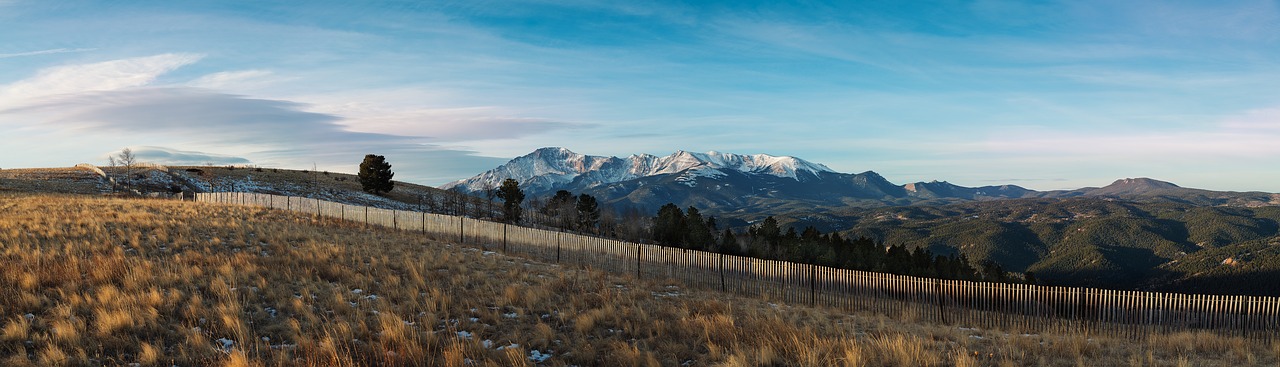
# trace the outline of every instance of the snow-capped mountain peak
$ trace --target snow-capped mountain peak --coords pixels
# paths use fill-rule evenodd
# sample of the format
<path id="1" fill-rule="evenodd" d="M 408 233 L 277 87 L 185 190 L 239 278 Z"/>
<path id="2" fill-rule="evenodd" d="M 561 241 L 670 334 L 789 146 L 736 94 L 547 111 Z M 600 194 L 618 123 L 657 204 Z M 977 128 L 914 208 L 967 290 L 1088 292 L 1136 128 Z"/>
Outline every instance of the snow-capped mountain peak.
<path id="1" fill-rule="evenodd" d="M 817 175 L 821 172 L 836 172 L 823 165 L 810 162 L 790 156 L 774 156 L 765 154 L 743 155 L 713 151 L 705 153 L 698 153 L 681 150 L 667 156 L 661 157 L 645 154 L 638 154 L 623 158 L 582 155 L 563 148 L 549 147 L 539 149 L 477 176 L 444 185 L 446 189 L 462 186 L 466 191 L 478 191 L 488 187 L 497 187 L 505 178 L 514 178 L 531 191 L 540 191 L 578 181 L 580 185 L 593 186 L 614 183 L 649 176 L 680 173 L 689 170 L 695 170 L 700 173 L 689 177 L 714 177 L 723 175 L 711 171 L 735 171 L 751 174 L 763 174 L 800 180 L 804 177 Z"/>

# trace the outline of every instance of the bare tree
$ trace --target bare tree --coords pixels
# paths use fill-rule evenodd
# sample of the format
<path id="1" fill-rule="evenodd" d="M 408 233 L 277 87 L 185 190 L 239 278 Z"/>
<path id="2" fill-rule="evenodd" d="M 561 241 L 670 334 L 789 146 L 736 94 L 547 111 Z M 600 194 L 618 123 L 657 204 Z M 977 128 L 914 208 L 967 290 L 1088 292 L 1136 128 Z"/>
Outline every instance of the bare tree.
<path id="1" fill-rule="evenodd" d="M 460 216 L 465 215 L 466 204 L 466 194 L 464 194 L 461 186 L 457 186 L 447 191 L 445 197 L 445 205 L 451 214 Z"/>
<path id="2" fill-rule="evenodd" d="M 471 213 L 474 218 L 486 218 L 488 215 L 487 211 L 485 204 L 479 202 L 480 198 L 468 195 L 466 198 L 471 204 Z"/>
<path id="3" fill-rule="evenodd" d="M 487 210 L 487 217 L 492 218 L 494 217 L 494 201 L 498 196 L 498 189 L 497 185 L 492 182 L 487 182 L 484 186 L 483 190 L 486 200 Z"/>
<path id="4" fill-rule="evenodd" d="M 126 147 L 117 154 L 109 157 L 109 162 L 112 168 L 122 166 L 126 169 L 126 173 L 124 176 L 126 183 L 130 178 L 132 169 L 137 163 L 136 158 L 131 149 Z"/>
<path id="5" fill-rule="evenodd" d="M 437 196 L 433 191 L 428 189 L 424 191 L 422 195 L 422 199 L 425 203 L 428 212 L 435 213 L 439 213 L 440 211 L 437 198 L 435 197 Z"/>

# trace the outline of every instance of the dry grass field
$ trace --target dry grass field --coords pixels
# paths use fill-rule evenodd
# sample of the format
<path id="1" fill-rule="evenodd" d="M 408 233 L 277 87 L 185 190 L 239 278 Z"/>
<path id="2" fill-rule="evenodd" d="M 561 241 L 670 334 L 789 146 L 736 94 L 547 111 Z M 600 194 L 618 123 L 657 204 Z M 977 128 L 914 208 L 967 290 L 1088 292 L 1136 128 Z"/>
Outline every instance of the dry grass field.
<path id="1" fill-rule="evenodd" d="M 168 201 L 0 193 L 0 365 L 138 365 L 317 366 L 370 365 L 509 366 L 533 365 L 724 366 L 1169 366 L 1276 365 L 1280 360 L 1280 347 L 1205 334 L 1175 334 L 1135 340 L 983 330 L 910 322 L 910 315 L 845 314 L 615 276 L 596 270 L 566 268 L 420 238 L 412 234 L 261 208 Z"/>
<path id="2" fill-rule="evenodd" d="M 438 197 L 444 194 L 442 190 L 432 187 L 399 181 L 395 181 L 395 189 L 383 196 L 364 194 L 357 175 L 322 171 L 291 170 L 287 169 L 207 166 L 192 167 L 186 166 L 172 166 L 169 170 L 190 179 L 206 192 L 235 191 L 313 197 L 354 204 L 404 209 L 416 209 L 422 196 Z"/>
<path id="3" fill-rule="evenodd" d="M 0 193 L 11 192 L 79 193 L 86 194 L 93 194 L 109 192 L 110 186 L 99 176 L 90 169 L 74 167 L 66 168 L 9 169 L 0 170 Z"/>
<path id="4" fill-rule="evenodd" d="M 98 167 L 122 184 L 115 190 L 122 196 L 131 189 L 146 193 L 154 192 L 169 193 L 171 187 L 207 192 L 241 191 L 318 198 L 352 204 L 407 210 L 425 209 L 422 201 L 430 198 L 442 203 L 445 191 L 433 187 L 398 181 L 391 192 L 381 196 L 363 192 L 357 175 L 332 172 L 248 167 L 212 166 L 174 166 L 163 168 L 184 180 L 176 180 L 168 174 L 149 166 L 139 166 L 129 170 L 123 167 Z M 113 193 L 111 185 L 89 167 L 0 169 L 0 193 L 40 193 L 96 195 Z M 195 187 L 187 187 L 187 182 Z"/>

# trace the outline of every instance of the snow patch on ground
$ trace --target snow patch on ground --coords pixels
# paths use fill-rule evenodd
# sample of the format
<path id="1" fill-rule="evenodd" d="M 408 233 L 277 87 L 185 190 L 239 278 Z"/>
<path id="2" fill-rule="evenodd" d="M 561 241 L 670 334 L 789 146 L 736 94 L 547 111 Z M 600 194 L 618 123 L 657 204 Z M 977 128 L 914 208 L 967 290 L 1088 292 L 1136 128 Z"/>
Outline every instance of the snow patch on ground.
<path id="1" fill-rule="evenodd" d="M 220 338 L 215 341 L 219 343 L 220 350 L 227 353 L 231 352 L 232 349 L 235 343 L 234 341 L 226 338 Z"/>
<path id="2" fill-rule="evenodd" d="M 696 187 L 698 178 L 710 178 L 712 179 L 725 177 L 727 175 L 720 170 L 708 167 L 700 167 L 687 170 L 674 179 L 675 181 L 690 187 Z"/>
<path id="3" fill-rule="evenodd" d="M 540 363 L 545 361 L 551 358 L 552 354 L 548 352 L 546 353 L 542 352 L 538 350 L 531 350 L 528 359 L 529 360 L 536 363 Z"/>

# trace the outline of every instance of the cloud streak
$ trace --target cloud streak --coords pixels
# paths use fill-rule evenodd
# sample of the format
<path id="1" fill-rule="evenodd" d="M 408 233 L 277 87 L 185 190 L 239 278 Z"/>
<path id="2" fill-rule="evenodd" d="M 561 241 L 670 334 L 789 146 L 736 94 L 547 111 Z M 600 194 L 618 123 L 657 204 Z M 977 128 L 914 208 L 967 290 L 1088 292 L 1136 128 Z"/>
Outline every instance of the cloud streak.
<path id="1" fill-rule="evenodd" d="M 380 132 L 390 132 L 427 137 L 433 141 L 448 142 L 513 139 L 571 129 L 583 129 L 595 127 L 594 124 L 575 123 L 556 121 L 544 118 L 535 118 L 518 116 L 494 107 L 468 107 L 466 108 L 442 108 L 434 109 L 412 108 L 390 108 L 358 111 L 340 109 L 335 114 L 345 116 L 344 124 L 361 131 Z"/>
<path id="2" fill-rule="evenodd" d="M 141 162 L 169 165 L 242 165 L 253 163 L 247 158 L 211 153 L 181 150 L 164 147 L 150 146 L 131 147 L 132 154 Z M 118 156 L 122 150 L 115 150 L 102 156 L 105 157 Z"/>
<path id="3" fill-rule="evenodd" d="M 47 128 L 68 135 L 91 131 L 96 135 L 127 137 L 140 140 L 164 142 L 170 145 L 227 152 L 262 164 L 301 167 L 315 162 L 332 171 L 353 171 L 360 158 L 367 153 L 379 153 L 411 170 L 402 177 L 439 183 L 472 173 L 473 168 L 462 170 L 463 166 L 473 167 L 478 162 L 497 164 L 499 160 L 477 156 L 470 151 L 433 144 L 427 139 L 415 136 L 351 131 L 339 123 L 344 118 L 336 115 L 304 111 L 305 104 L 287 101 L 260 99 L 186 87 L 153 87 L 56 95 L 22 107 L 0 110 L 0 116 L 38 119 Z M 158 158 L 193 159 L 197 154 L 156 149 L 153 153 Z M 356 162 L 347 166 L 346 161 Z"/>
<path id="4" fill-rule="evenodd" d="M 219 72 L 203 76 L 188 83 L 189 86 L 203 88 L 214 89 L 243 88 L 247 86 L 259 86 L 271 83 L 267 79 L 275 75 L 273 72 L 266 70 L 243 70 L 237 71 Z"/>
<path id="5" fill-rule="evenodd" d="M 97 63 L 61 66 L 42 69 L 33 77 L 0 87 L 0 108 L 17 104 L 25 100 L 31 100 L 54 95 L 95 91 L 107 91 L 148 85 L 159 76 L 179 68 L 199 61 L 203 56 L 195 54 L 163 54 L 152 56 L 115 60 Z"/>
<path id="6" fill-rule="evenodd" d="M 56 48 L 58 49 L 53 49 L 16 53 L 0 54 L 0 59 L 35 56 L 55 54 L 84 52 L 97 50 L 94 48 Z M 3 6 L 3 2 L 0 2 L 0 6 Z"/>

